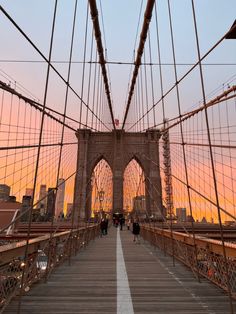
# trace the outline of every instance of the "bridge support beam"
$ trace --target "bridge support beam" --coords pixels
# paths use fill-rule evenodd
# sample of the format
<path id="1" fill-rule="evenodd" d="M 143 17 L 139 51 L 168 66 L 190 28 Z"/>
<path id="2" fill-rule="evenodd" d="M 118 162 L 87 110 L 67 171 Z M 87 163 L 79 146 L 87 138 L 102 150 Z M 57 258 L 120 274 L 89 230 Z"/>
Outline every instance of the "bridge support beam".
<path id="1" fill-rule="evenodd" d="M 76 135 L 78 139 L 79 144 L 78 148 L 77 161 L 77 168 L 75 181 L 74 196 L 75 222 L 83 221 L 87 218 L 86 211 L 87 196 L 90 187 L 88 186 L 90 179 L 87 174 L 88 162 L 88 148 L 90 135 L 91 131 L 89 130 L 81 129 L 77 131 Z"/>
<path id="2" fill-rule="evenodd" d="M 123 174 L 124 168 L 123 163 L 124 165 L 123 154 L 123 139 L 124 131 L 122 130 L 115 130 L 117 131 L 113 131 L 113 146 L 113 178 L 113 212 L 118 212 L 122 213 L 123 211 Z"/>
<path id="3" fill-rule="evenodd" d="M 160 220 L 162 218 L 163 210 L 162 200 L 161 185 L 160 173 L 159 160 L 159 143 L 160 133 L 155 130 L 146 132 L 147 142 L 147 154 L 146 159 L 147 167 L 147 174 L 145 179 L 146 185 L 146 207 L 149 215 L 156 217 Z"/>

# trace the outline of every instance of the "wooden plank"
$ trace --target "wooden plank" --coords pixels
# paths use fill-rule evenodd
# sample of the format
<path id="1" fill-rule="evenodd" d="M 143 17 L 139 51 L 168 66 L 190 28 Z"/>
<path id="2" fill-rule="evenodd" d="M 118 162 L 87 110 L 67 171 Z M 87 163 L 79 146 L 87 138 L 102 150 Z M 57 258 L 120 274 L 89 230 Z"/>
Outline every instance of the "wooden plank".
<path id="1" fill-rule="evenodd" d="M 227 295 L 220 289 L 203 278 L 200 284 L 189 269 L 177 261 L 174 268 L 172 264 L 172 258 L 169 256 L 164 256 L 163 252 L 150 246 L 142 241 L 140 245 L 134 243 L 130 234 L 126 231 L 122 233 L 122 241 L 127 272 L 130 283 L 131 292 L 135 313 L 177 313 L 181 314 L 220 313 L 230 313 L 229 308 L 229 300 Z"/>
<path id="2" fill-rule="evenodd" d="M 172 257 L 164 256 L 162 252 L 142 242 L 140 245 L 133 242 L 131 231 L 124 230 L 120 232 L 133 305 L 135 313 L 144 314 L 156 313 L 161 314 L 167 313 L 188 314 L 223 314 L 230 313 L 228 298 L 224 291 L 202 278 L 202 283 L 198 283 L 192 273 L 183 265 L 176 261 L 176 266 L 172 267 Z M 22 314 L 32 313 L 37 314 L 67 314 L 84 313 L 89 314 L 94 313 L 116 313 L 117 292 L 116 265 L 116 229 L 112 227 L 109 231 L 109 235 L 95 240 L 88 247 L 73 258 L 71 267 L 66 262 L 52 274 L 47 283 L 36 284 L 22 300 Z M 17 300 L 13 300 L 4 313 L 16 314 Z"/>

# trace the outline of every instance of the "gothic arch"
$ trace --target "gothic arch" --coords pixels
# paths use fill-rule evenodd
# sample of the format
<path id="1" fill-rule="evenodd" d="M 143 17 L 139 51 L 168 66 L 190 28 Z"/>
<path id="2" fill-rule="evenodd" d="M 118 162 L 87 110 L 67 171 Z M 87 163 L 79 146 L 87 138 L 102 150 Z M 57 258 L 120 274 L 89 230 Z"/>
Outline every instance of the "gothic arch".
<path id="1" fill-rule="evenodd" d="M 123 191 L 124 199 L 124 208 L 127 212 L 133 209 L 133 204 L 134 198 L 139 197 L 142 195 L 146 198 L 146 182 L 145 171 L 144 167 L 137 156 L 136 157 L 135 155 L 128 159 L 127 158 L 128 162 L 124 168 L 124 175 L 123 173 L 124 179 Z M 130 168 L 131 170 L 131 177 L 129 180 L 127 176 L 128 175 L 130 174 Z"/>
<path id="2" fill-rule="evenodd" d="M 149 179 L 145 181 L 145 187 L 149 192 L 149 196 L 147 196 L 147 211 L 154 216 L 157 214 L 157 208 L 162 209 L 162 197 L 161 182 L 159 164 L 159 140 L 160 134 L 159 130 L 150 130 L 144 133 L 130 133 L 123 130 L 114 130 L 111 132 L 93 132 L 88 129 L 79 129 L 76 133 L 78 140 L 77 170 L 75 180 L 74 201 L 74 205 L 77 212 L 77 219 L 85 220 L 88 216 L 88 211 L 90 204 L 86 201 L 88 194 L 92 190 L 88 188 L 93 169 L 100 160 L 104 159 L 110 167 L 113 175 L 113 211 L 123 212 L 123 177 L 125 168 L 132 159 L 135 159 L 144 171 L 145 177 Z"/>
<path id="3" fill-rule="evenodd" d="M 100 161 L 105 160 L 109 166 L 112 172 L 113 172 L 112 169 L 109 158 L 108 159 L 105 155 L 104 157 L 104 154 L 101 154 L 97 156 L 94 160 L 93 162 L 92 160 L 90 167 L 89 165 L 88 174 L 91 178 L 91 176 L 94 170 L 99 163 Z"/>
<path id="4" fill-rule="evenodd" d="M 112 195 L 113 191 L 112 186 L 112 176 L 113 178 L 112 170 L 105 158 L 101 155 L 100 157 L 96 159 L 96 163 L 94 163 L 90 176 L 91 179 L 90 194 L 87 194 L 88 201 L 86 211 L 89 217 L 96 215 L 101 209 L 100 205 L 105 212 L 110 212 L 112 205 Z M 98 202 L 99 194 L 102 190 L 104 191 L 102 203 Z M 101 164 L 101 167 L 98 165 Z"/>
<path id="5" fill-rule="evenodd" d="M 135 160 L 141 168 L 143 170 L 144 174 L 144 176 L 147 172 L 145 161 L 136 154 L 132 154 L 134 155 L 131 155 L 131 157 L 129 157 L 125 160 L 124 165 L 124 173 L 125 171 L 125 170 L 129 164 L 132 160 Z"/>

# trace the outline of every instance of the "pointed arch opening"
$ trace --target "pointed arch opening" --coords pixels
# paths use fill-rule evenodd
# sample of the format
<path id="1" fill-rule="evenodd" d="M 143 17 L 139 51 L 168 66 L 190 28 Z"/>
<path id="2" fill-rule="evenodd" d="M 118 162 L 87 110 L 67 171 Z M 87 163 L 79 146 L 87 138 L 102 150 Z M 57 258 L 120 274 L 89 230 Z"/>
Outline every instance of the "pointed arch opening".
<path id="1" fill-rule="evenodd" d="M 132 214 L 139 217 L 146 217 L 146 197 L 145 180 L 145 176 L 144 171 L 140 164 L 136 158 L 132 158 L 126 167 L 124 173 L 123 196 L 124 194 L 123 201 L 123 206 L 124 210 L 127 215 Z"/>
<path id="2" fill-rule="evenodd" d="M 91 179 L 92 190 L 91 201 L 91 217 L 97 220 L 103 217 L 111 215 L 112 209 L 113 186 L 113 179 L 112 171 L 107 161 L 102 157 L 95 166 L 92 172 Z"/>

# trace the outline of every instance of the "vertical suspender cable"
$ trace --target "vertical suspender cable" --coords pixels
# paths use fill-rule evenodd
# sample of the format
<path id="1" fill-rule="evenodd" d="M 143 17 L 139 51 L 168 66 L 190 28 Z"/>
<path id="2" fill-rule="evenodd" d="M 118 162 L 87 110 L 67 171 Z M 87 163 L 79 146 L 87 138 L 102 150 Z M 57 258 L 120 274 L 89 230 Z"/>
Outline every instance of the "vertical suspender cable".
<path id="1" fill-rule="evenodd" d="M 96 84 L 97 68 L 97 54 L 96 52 L 95 66 L 94 75 L 93 90 L 92 108 L 92 112 L 94 112 L 95 104 L 95 100 Z M 91 120 L 91 126 L 93 129 L 94 115 L 92 115 Z"/>
<path id="2" fill-rule="evenodd" d="M 96 116 L 98 116 L 99 102 L 100 89 L 101 83 L 101 77 L 100 73 L 101 69 L 100 66 L 98 70 L 98 75 L 97 79 L 98 79 L 97 87 L 96 106 Z M 95 128 L 98 132 L 98 119 L 97 118 L 95 124 Z"/>
<path id="3" fill-rule="evenodd" d="M 99 57 L 99 62 L 101 66 L 104 83 L 109 107 L 113 128 L 116 129 L 113 112 L 109 86 L 106 68 L 105 63 L 106 65 L 106 62 L 104 56 L 104 51 L 101 38 L 101 34 L 98 17 L 98 12 L 96 4 L 96 0 L 87 0 L 89 1 L 91 16 L 93 24 L 95 37 L 97 44 L 97 49 Z"/>
<path id="4" fill-rule="evenodd" d="M 209 126 L 208 114 L 206 104 L 206 99 L 204 81 L 202 67 L 200 49 L 199 39 L 198 34 L 196 17 L 195 10 L 195 8 L 193 0 L 192 1 L 192 8 L 194 24 L 195 35 L 196 41 L 199 66 L 201 84 L 203 99 L 205 118 L 207 129 L 207 136 L 208 140 L 210 157 L 212 172 L 214 186 L 216 202 L 217 206 L 218 218 L 219 222 L 220 230 L 222 245 L 224 260 L 226 272 L 227 285 L 229 298 L 230 308 L 231 314 L 235 313 L 234 312 L 232 298 L 230 285 L 229 280 L 229 270 L 226 252 L 225 245 L 221 215 L 220 205 L 219 200 L 218 190 L 216 177 L 214 160 L 211 140 L 211 136 Z"/>
<path id="5" fill-rule="evenodd" d="M 84 43 L 84 51 L 83 60 L 82 77 L 81 95 L 80 111 L 79 116 L 80 128 L 81 126 L 81 122 L 83 118 L 82 116 L 83 114 L 83 103 L 82 101 L 83 97 L 84 85 L 85 67 L 85 62 L 87 46 L 87 39 L 88 21 L 88 3 L 87 5 L 86 22 L 85 32 Z"/>
<path id="6" fill-rule="evenodd" d="M 132 81 L 131 81 L 129 93 L 125 111 L 124 119 L 122 125 L 122 129 L 124 129 L 127 117 L 135 86 L 138 74 L 139 68 L 141 64 L 141 60 L 143 53 L 148 30 L 152 15 L 153 8 L 155 1 L 156 0 L 148 0 L 147 2 L 142 29 L 140 37 L 139 48 L 138 46 L 137 54 L 135 62 L 135 67 L 133 73 Z"/>
<path id="7" fill-rule="evenodd" d="M 144 69 L 145 85 L 145 92 L 146 100 L 145 98 L 146 104 L 146 109 L 148 113 L 148 93 L 147 78 L 146 60 L 146 56 L 145 49 L 144 50 L 144 64 L 145 62 Z M 147 116 L 147 128 L 149 129 L 150 124 L 149 123 L 149 113 Z"/>
<path id="8" fill-rule="evenodd" d="M 163 84 L 162 67 L 161 58 L 160 41 L 159 32 L 159 28 L 157 14 L 157 6 L 155 2 L 155 16 L 156 28 L 157 44 L 159 68 L 159 76 L 160 80 L 161 96 L 162 110 L 163 120 L 163 124 L 164 130 L 166 126 L 165 107 L 164 93 Z M 171 225 L 170 227 L 171 233 L 172 251 L 173 265 L 175 265 L 174 246 L 173 232 L 172 223 L 172 214 L 173 208 L 170 208 L 169 211 L 170 211 Z M 164 253 L 165 251 L 165 244 L 164 235 L 163 237 L 163 243 Z M 163 225 L 162 223 L 162 227 L 163 229 Z"/>
<path id="9" fill-rule="evenodd" d="M 144 117 L 144 102 L 143 87 L 143 74 L 142 76 L 143 70 L 141 66 L 140 73 L 140 82 L 139 80 L 140 86 L 141 98 L 142 114 Z M 143 120 L 143 131 L 145 128 L 145 117 Z"/>
<path id="10" fill-rule="evenodd" d="M 33 189 L 32 202 L 33 204 L 34 202 L 35 194 L 36 192 L 37 178 L 38 173 L 39 163 L 41 148 L 43 133 L 44 122 L 45 116 L 45 109 L 46 105 L 48 88 L 49 80 L 50 67 L 51 61 L 53 42 L 56 17 L 57 9 L 57 0 L 55 0 L 53 19 L 51 34 L 49 53 L 48 63 L 47 70 L 44 95 L 43 103 L 43 107 L 41 121 L 39 140 L 37 156 L 35 172 Z M 21 283 L 21 287 L 19 295 L 19 300 L 18 304 L 17 313 L 20 314 L 21 304 L 21 298 L 23 293 L 24 287 L 25 272 L 27 265 L 28 250 L 29 246 L 29 241 L 31 226 L 32 221 L 33 205 L 30 209 L 29 214 L 29 220 L 27 232 L 27 237 L 25 251 L 24 258 L 24 262 L 25 266 L 22 272 Z"/>
<path id="11" fill-rule="evenodd" d="M 150 66 L 151 88 L 152 98 L 152 104 L 153 106 L 155 101 L 154 98 L 154 87 L 153 76 L 152 59 L 151 41 L 150 36 L 150 30 L 148 33 L 149 52 Z M 156 107 L 152 106 L 153 108 L 153 123 L 154 127 L 156 125 L 155 108 Z M 155 5 L 156 7 L 156 4 Z"/>
<path id="12" fill-rule="evenodd" d="M 93 43 L 94 39 L 93 36 L 93 32 L 92 30 L 91 39 L 91 44 L 90 57 L 89 74 L 88 88 L 87 99 L 87 103 L 89 107 L 90 98 L 90 94 L 91 80 L 91 74 L 92 66 L 93 50 Z M 84 124 L 88 125 L 88 109 L 87 107 L 86 114 L 86 123 Z"/>
<path id="13" fill-rule="evenodd" d="M 78 0 L 75 0 L 74 11 L 71 39 L 70 50 L 69 60 L 67 77 L 67 81 L 65 98 L 64 105 L 63 122 L 61 134 L 60 149 L 59 154 L 58 167 L 56 179 L 56 186 L 55 201 L 57 196 L 58 190 L 58 185 L 61 167 L 62 155 L 63 143 L 64 139 L 65 123 L 67 109 L 68 99 L 69 86 L 70 80 L 71 69 L 72 53 L 73 55 L 74 40 L 75 26 L 77 11 L 77 6 Z M 50 241 L 51 243 L 52 236 L 54 219 L 52 219 L 51 226 Z M 47 265 L 47 271 L 48 273 L 48 269 L 49 265 Z M 69 260 L 70 258 L 70 250 L 69 252 Z M 73 227 L 73 220 L 72 222 L 72 229 Z M 73 205 L 73 211 L 75 210 Z M 74 217 L 74 215 L 71 216 Z"/>
<path id="14" fill-rule="evenodd" d="M 173 30 L 172 19 L 170 4 L 170 0 L 168 0 L 168 5 L 169 21 L 171 37 L 172 54 L 173 56 L 174 69 L 176 88 L 177 102 L 179 114 L 180 122 L 180 128 L 181 136 L 182 150 L 184 162 L 185 175 L 187 187 L 188 201 L 190 210 L 190 214 L 193 218 L 192 208 L 192 205 L 190 193 L 189 182 L 187 166 L 186 154 L 185 147 L 183 131 L 183 126 L 181 122 L 182 117 L 179 92 L 179 87 L 177 83 L 179 81 L 178 80 L 175 51 L 174 38 Z M 200 281 L 199 271 L 198 270 L 197 255 L 197 251 L 195 235 L 195 231 L 193 222 L 191 219 L 191 224 L 193 236 L 194 249 L 195 255 L 196 268 L 198 280 Z"/>

